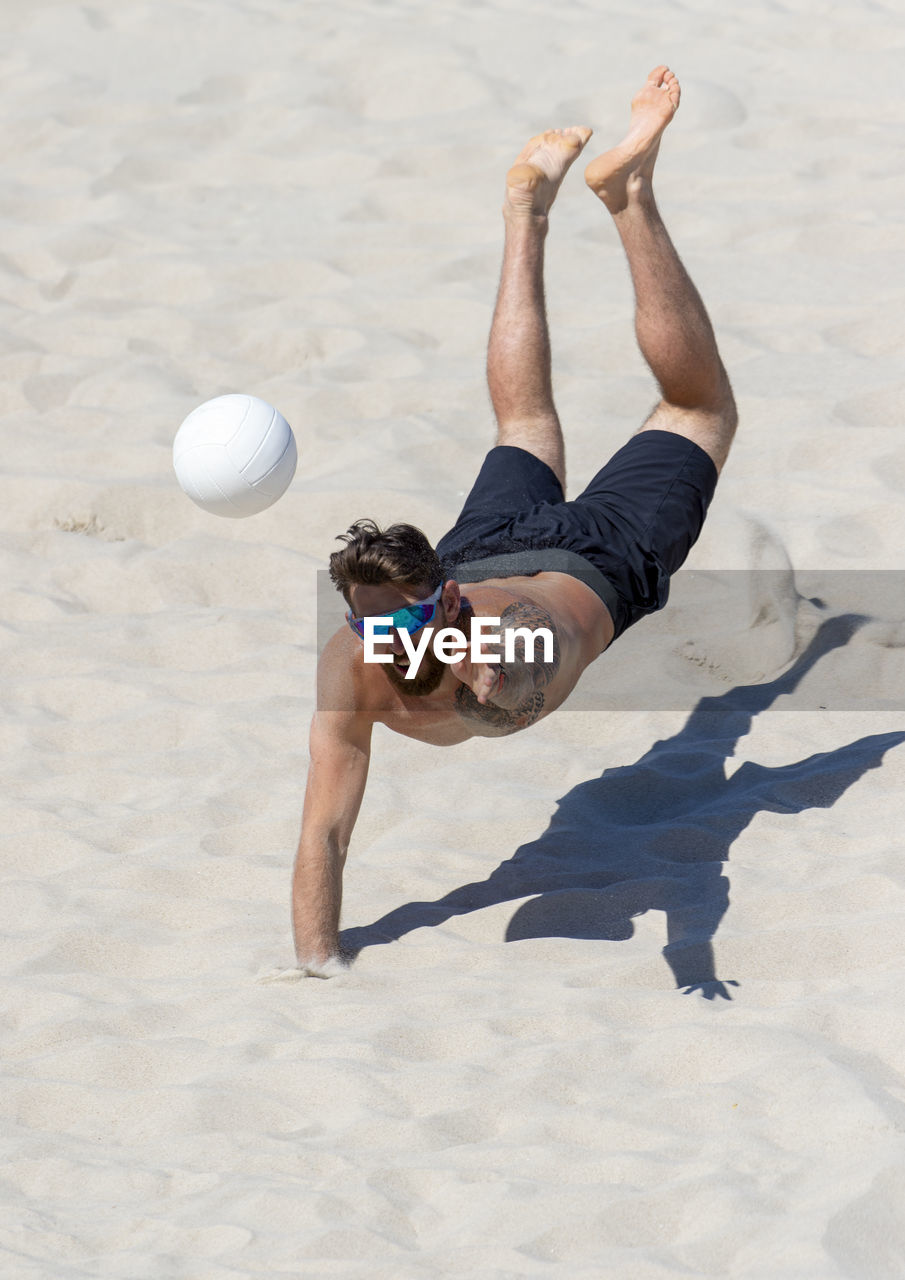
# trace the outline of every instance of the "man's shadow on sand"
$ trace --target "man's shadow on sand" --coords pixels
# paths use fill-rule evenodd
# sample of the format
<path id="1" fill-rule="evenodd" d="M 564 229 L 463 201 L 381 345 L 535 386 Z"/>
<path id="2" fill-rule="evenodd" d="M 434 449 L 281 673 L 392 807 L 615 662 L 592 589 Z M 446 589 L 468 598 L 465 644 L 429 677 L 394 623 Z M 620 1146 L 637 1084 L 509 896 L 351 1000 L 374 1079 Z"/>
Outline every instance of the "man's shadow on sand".
<path id="1" fill-rule="evenodd" d="M 753 717 L 770 706 L 779 695 L 792 693 L 807 671 L 831 650 L 844 646 L 865 618 L 846 614 L 824 622 L 805 651 L 784 675 L 770 683 L 737 687 L 722 695 L 701 698 L 680 733 L 656 743 L 634 764 L 605 770 L 601 777 L 577 785 L 561 799 L 546 831 L 496 868 L 487 880 L 461 886 L 435 902 L 409 902 L 370 925 L 343 931 L 342 946 L 350 953 L 396 940 L 411 931 L 496 904 L 535 895 L 515 911 L 506 932 L 506 941 L 540 937 L 623 940 L 633 935 L 632 917 L 653 909 L 666 913 L 668 940 L 663 952 L 679 987 L 699 991 L 708 999 L 732 997 L 715 972 L 712 940 L 729 903 L 729 882 L 722 870 L 733 842 L 759 811 L 795 814 L 810 808 L 829 808 L 869 769 L 880 767 L 886 751 L 905 740 L 905 732 L 874 735 L 788 765 L 771 768 L 745 761 L 728 780 L 723 766 L 739 739 L 750 731 Z"/>

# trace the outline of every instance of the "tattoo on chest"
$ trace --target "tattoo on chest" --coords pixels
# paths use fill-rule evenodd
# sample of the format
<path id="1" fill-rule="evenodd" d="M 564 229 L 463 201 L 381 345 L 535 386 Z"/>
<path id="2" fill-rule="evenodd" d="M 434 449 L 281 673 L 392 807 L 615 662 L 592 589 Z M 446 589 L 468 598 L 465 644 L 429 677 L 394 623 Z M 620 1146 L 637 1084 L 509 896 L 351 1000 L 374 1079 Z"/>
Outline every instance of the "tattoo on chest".
<path id="1" fill-rule="evenodd" d="M 522 668 L 529 674 L 534 688 L 541 689 L 551 684 L 559 669 L 561 658 L 558 634 L 552 618 L 548 611 L 533 603 L 518 602 L 507 607 L 501 615 L 501 633 L 515 632 L 515 664 L 509 664 L 515 669 Z M 529 656 L 526 632 L 534 633 L 546 630 L 552 638 L 551 652 L 547 653 L 544 644 L 539 641 L 535 642 Z"/>
<path id="2" fill-rule="evenodd" d="M 515 710 L 501 708 L 491 703 L 480 704 L 472 690 L 462 684 L 455 694 L 456 710 L 463 718 L 475 723 L 475 733 L 479 736 L 502 736 L 516 732 L 534 723 L 541 714 L 544 704 L 543 693 L 535 692 Z"/>
<path id="3" fill-rule="evenodd" d="M 523 690 L 523 694 L 515 708 L 504 708 L 491 702 L 481 705 L 469 686 L 461 685 L 456 692 L 455 700 L 457 713 L 473 723 L 475 733 L 482 736 L 502 736 L 516 732 L 534 723 L 543 711 L 545 700 L 542 690 L 552 684 L 559 669 L 561 659 L 559 641 L 552 616 L 537 604 L 522 601 L 511 604 L 504 609 L 500 618 L 500 633 L 515 632 L 513 661 L 503 661 L 510 689 Z M 550 651 L 545 652 L 543 642 L 538 639 L 530 652 L 527 633 L 546 629 L 552 638 Z"/>

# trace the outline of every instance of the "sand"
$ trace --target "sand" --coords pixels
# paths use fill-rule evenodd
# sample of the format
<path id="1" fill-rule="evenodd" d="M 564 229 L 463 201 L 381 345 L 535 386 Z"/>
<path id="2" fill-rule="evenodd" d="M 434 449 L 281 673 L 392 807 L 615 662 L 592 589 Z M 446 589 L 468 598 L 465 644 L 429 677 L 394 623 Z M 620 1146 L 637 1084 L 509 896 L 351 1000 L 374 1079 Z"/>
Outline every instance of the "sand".
<path id="1" fill-rule="evenodd" d="M 17 1280 L 328 1277 L 392 1280 L 723 1276 L 767 1280 L 905 1277 L 905 1034 L 903 1028 L 905 602 L 900 575 L 905 508 L 901 15 L 896 5 L 716 4 L 491 1 L 98 3 L 8 5 L 3 61 L 0 399 L 3 713 L 3 1274 Z M 660 60 L 680 74 L 684 100 L 658 162 L 659 204 L 711 311 L 743 419 L 710 519 L 670 610 L 625 637 L 558 714 L 515 738 L 437 750 L 379 732 L 348 868 L 343 923 L 361 955 L 344 977 L 264 985 L 261 975 L 292 962 L 287 895 L 305 780 L 316 649 L 316 581 L 338 533 L 356 516 L 409 519 L 437 539 L 451 523 L 492 434 L 482 363 L 499 264 L 501 175 L 526 138 L 546 126 L 588 122 L 601 149 L 621 135 L 631 93 Z M 559 196 L 548 243 L 548 300 L 572 494 L 644 418 L 656 394 L 632 340 L 630 286 L 614 232 L 575 168 Z M 264 515 L 234 522 L 204 515 L 177 490 L 169 454 L 178 423 L 198 402 L 234 390 L 275 402 L 297 431 L 301 466 L 290 492 Z"/>

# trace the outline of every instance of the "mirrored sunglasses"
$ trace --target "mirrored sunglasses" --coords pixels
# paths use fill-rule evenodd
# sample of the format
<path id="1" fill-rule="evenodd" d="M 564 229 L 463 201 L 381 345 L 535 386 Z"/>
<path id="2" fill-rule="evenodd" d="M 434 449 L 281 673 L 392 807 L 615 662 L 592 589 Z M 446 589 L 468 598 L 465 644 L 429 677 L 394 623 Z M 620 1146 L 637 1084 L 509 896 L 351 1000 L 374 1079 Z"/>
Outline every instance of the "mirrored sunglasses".
<path id="1" fill-rule="evenodd" d="M 387 636 L 396 631 L 404 631 L 411 634 L 419 630 L 433 619 L 439 603 L 444 585 L 442 581 L 435 592 L 426 600 L 410 604 L 389 614 L 376 616 L 389 619 L 389 622 L 382 621 L 373 625 L 373 633 L 376 637 Z M 350 610 L 346 614 L 346 619 L 350 627 L 359 638 L 364 638 L 367 617 L 355 618 Z"/>

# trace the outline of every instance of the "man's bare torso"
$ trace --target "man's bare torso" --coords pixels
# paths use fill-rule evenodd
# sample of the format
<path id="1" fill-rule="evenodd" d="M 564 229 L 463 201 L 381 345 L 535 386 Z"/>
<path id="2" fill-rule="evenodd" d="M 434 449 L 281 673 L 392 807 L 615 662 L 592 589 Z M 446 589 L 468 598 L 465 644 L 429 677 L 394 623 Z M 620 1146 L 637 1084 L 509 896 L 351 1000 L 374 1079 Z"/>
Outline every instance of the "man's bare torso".
<path id="1" fill-rule="evenodd" d="M 323 655 L 327 678 L 320 687 L 335 690 L 340 682 L 347 692 L 343 707 L 404 735 L 435 745 L 454 745 L 474 736 L 506 736 L 529 726 L 559 707 L 571 692 L 583 671 L 610 643 L 614 630 L 610 614 L 596 594 L 585 584 L 565 573 L 543 572 L 532 576 L 488 580 L 462 586 L 463 593 L 475 618 L 502 618 L 501 631 L 510 626 L 550 629 L 555 639 L 556 662 L 547 666 L 537 688 L 518 687 L 514 705 L 500 706 L 492 698 L 481 704 L 469 686 L 448 667 L 437 690 L 425 696 L 407 696 L 389 681 L 381 664 L 364 662 L 364 647 L 348 630 L 336 634 Z M 501 687 L 508 678 L 515 682 L 520 674 L 501 662 Z M 321 694 L 320 709 L 328 709 Z M 467 633 L 470 624 L 466 621 L 461 628 Z"/>

